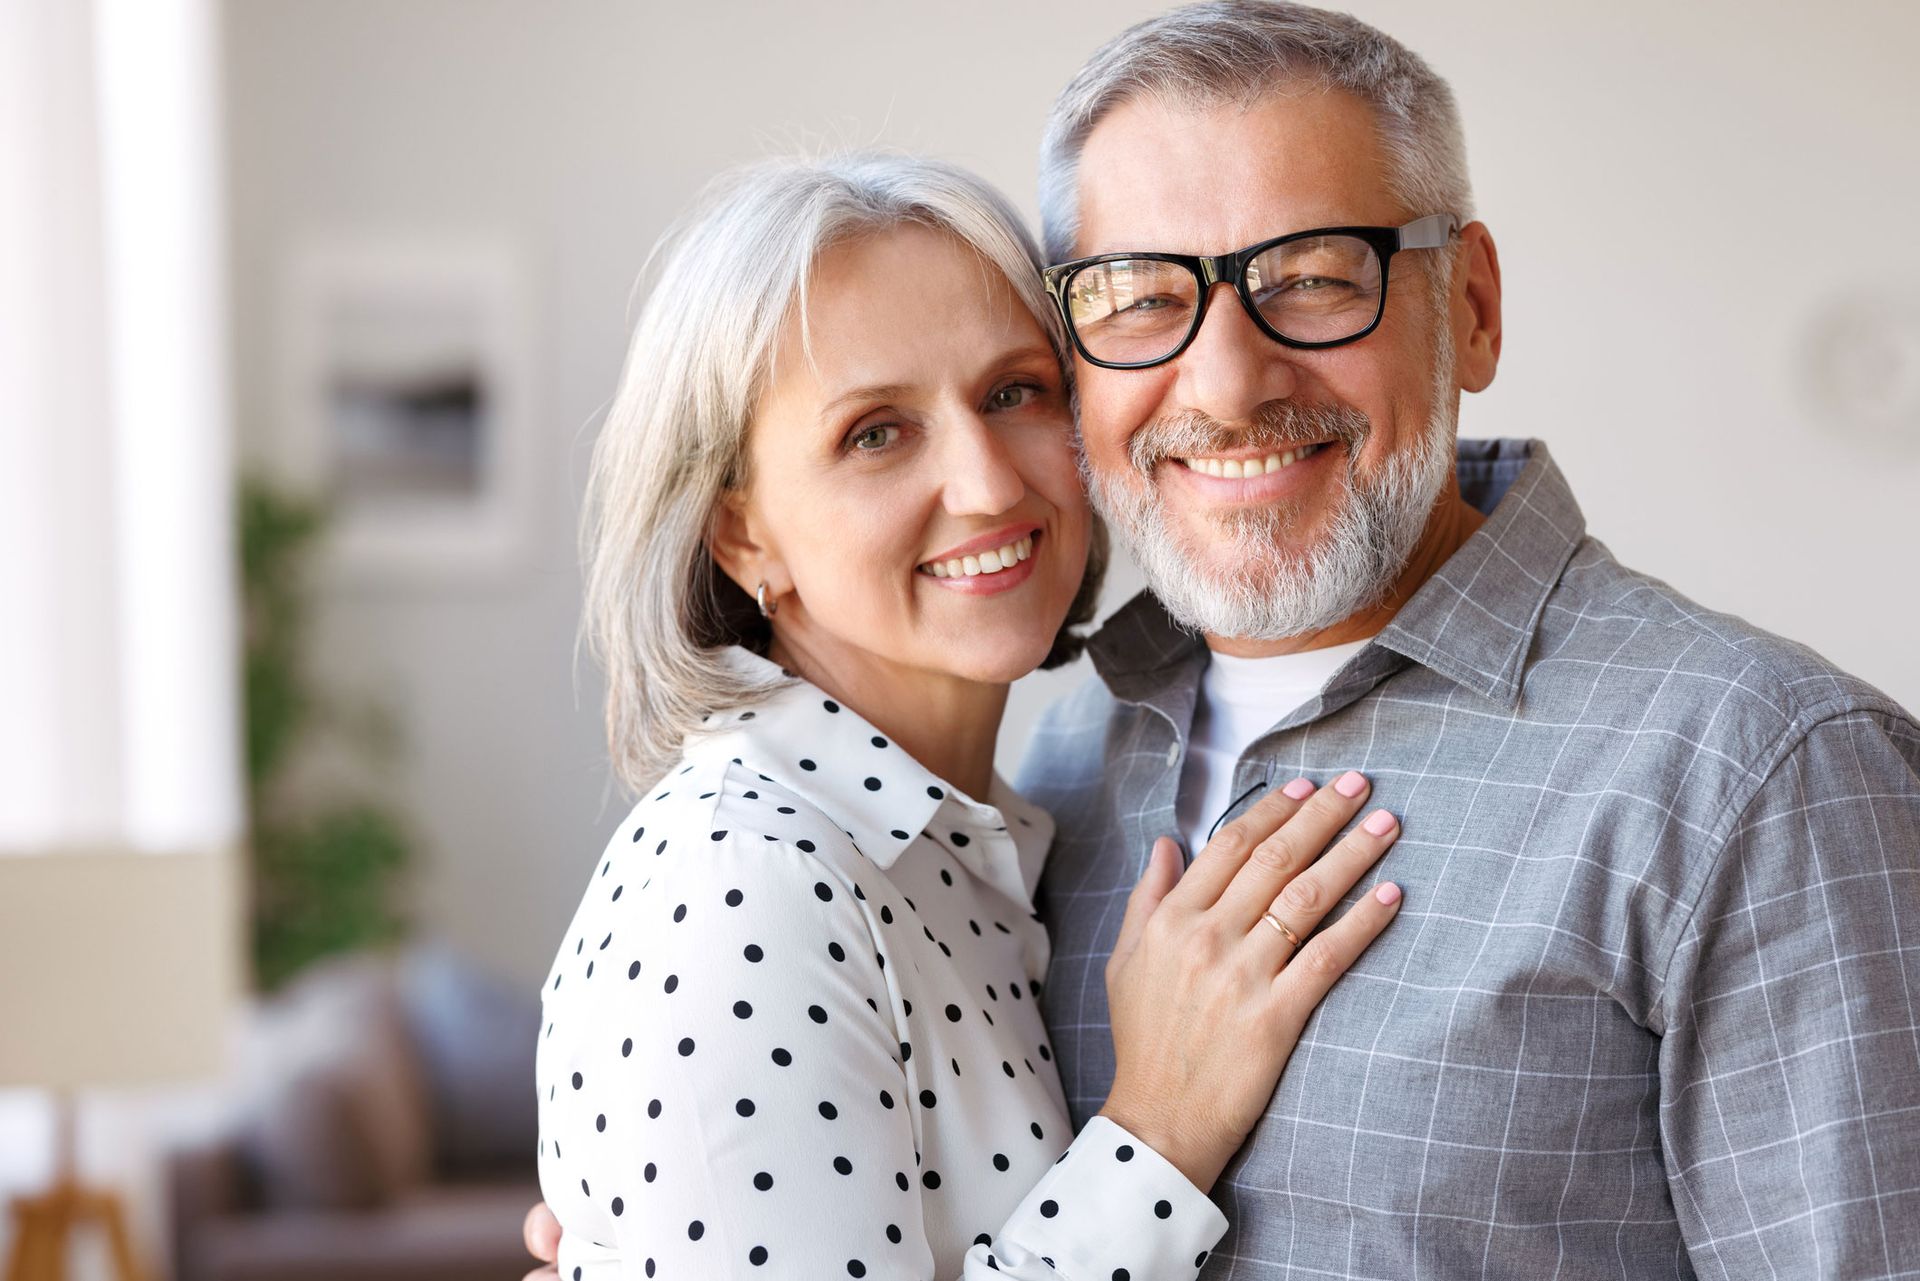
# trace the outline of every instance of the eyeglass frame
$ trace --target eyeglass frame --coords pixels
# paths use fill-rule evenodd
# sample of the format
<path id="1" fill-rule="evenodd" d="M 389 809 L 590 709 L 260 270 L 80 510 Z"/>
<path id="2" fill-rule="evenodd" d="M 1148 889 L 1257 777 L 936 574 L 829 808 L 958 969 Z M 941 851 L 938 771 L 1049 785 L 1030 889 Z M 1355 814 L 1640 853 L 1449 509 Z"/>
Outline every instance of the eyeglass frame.
<path id="1" fill-rule="evenodd" d="M 1446 247 L 1463 224 L 1457 215 L 1443 212 L 1424 216 L 1398 227 L 1350 226 L 1315 228 L 1271 238 L 1230 253 L 1210 256 L 1143 251 L 1122 251 L 1077 259 L 1044 267 L 1042 274 L 1046 289 L 1059 311 L 1070 341 L 1081 357 L 1097 367 L 1120 370 L 1149 369 L 1176 359 L 1190 346 L 1204 322 L 1215 284 L 1228 283 L 1257 327 L 1269 338 L 1292 349 L 1319 350 L 1353 343 L 1373 333 L 1383 319 L 1392 258 L 1398 251 Z M 1257 256 L 1290 242 L 1334 234 L 1363 240 L 1374 250 L 1382 272 L 1379 303 L 1373 320 L 1363 329 L 1347 337 L 1325 341 L 1296 340 L 1279 333 L 1260 312 L 1247 290 L 1246 269 Z M 1105 262 L 1151 260 L 1184 266 L 1201 285 L 1194 318 L 1184 338 L 1166 355 L 1142 362 L 1111 362 L 1090 355 L 1073 321 L 1067 294 L 1071 278 L 1082 270 Z"/>

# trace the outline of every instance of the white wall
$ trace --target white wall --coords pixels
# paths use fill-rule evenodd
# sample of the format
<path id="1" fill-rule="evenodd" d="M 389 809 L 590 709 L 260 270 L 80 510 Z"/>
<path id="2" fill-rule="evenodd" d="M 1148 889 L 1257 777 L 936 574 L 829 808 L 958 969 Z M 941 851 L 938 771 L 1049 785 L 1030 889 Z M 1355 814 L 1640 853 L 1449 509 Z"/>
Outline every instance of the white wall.
<path id="1" fill-rule="evenodd" d="M 274 275 L 288 247 L 308 231 L 505 232 L 530 264 L 535 401 L 543 448 L 534 554 L 528 569 L 490 582 L 331 592 L 319 652 L 345 681 L 393 700 L 411 740 L 398 783 L 426 838 L 420 916 L 509 975 L 536 982 L 618 805 L 607 786 L 593 675 L 570 666 L 578 589 L 571 528 L 588 444 L 619 367 L 630 287 L 649 245 L 702 181 L 720 167 L 793 142 L 891 142 L 971 164 L 1032 210 L 1034 146 L 1049 99 L 1094 44 L 1161 5 L 1109 1 L 667 5 L 591 0 L 229 0 L 228 26 L 240 423 L 257 455 L 274 453 Z M 1778 2 L 1524 4 L 1521 0 L 1371 0 L 1354 8 L 1420 50 L 1456 85 L 1465 112 L 1481 210 L 1502 248 L 1508 336 L 1500 381 L 1462 408 L 1465 434 L 1545 437 L 1584 501 L 1591 529 L 1625 559 L 1709 603 L 1790 634 L 1920 707 L 1910 513 L 1920 504 L 1920 421 L 1873 436 L 1846 432 L 1803 395 L 1801 373 L 1821 309 L 1873 291 L 1920 293 L 1920 191 L 1910 134 L 1920 94 L 1903 61 L 1920 40 L 1920 7 L 1842 0 L 1812 9 Z M 1004 760 L 1044 695 L 1074 678 L 1057 674 L 1018 690 Z M 1912 341 L 1889 358 L 1920 369 Z M 1112 604 L 1138 581 L 1118 573 Z"/>

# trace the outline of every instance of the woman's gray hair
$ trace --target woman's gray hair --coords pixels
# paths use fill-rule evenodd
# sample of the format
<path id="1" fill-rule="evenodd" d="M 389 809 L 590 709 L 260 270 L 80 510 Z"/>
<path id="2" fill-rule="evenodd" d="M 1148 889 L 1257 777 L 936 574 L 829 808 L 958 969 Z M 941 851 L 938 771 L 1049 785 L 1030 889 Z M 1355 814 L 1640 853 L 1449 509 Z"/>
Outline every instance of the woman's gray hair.
<path id="1" fill-rule="evenodd" d="M 1388 161 L 1390 189 L 1415 217 L 1445 211 L 1471 221 L 1472 199 L 1460 113 L 1449 86 L 1420 57 L 1394 39 L 1351 15 L 1271 0 L 1207 0 L 1135 25 L 1096 51 L 1054 102 L 1043 138 L 1039 179 L 1039 199 L 1045 248 L 1054 263 L 1071 258 L 1078 229 L 1078 167 L 1084 143 L 1098 122 L 1112 110 L 1138 97 L 1156 96 L 1185 107 L 1255 103 L 1267 95 L 1305 87 L 1330 87 L 1350 92 L 1372 106 Z"/>
<path id="2" fill-rule="evenodd" d="M 748 484 L 746 445 L 750 416 L 770 378 L 775 349 L 788 318 L 797 316 L 805 343 L 808 287 L 817 259 L 835 244 L 907 224 L 952 234 L 997 269 L 1042 327 L 1067 370 L 1065 335 L 1039 278 L 1039 251 L 1010 203 L 981 179 L 943 161 L 870 151 L 759 162 L 721 176 L 655 248 L 658 276 L 633 333 L 617 392 L 594 448 L 581 529 L 587 576 L 581 636 L 607 672 L 605 723 L 615 774 L 634 793 L 646 789 L 673 761 L 708 714 L 758 701 L 773 690 L 742 675 L 725 657 L 725 646 L 741 643 L 764 654 L 770 635 L 751 598 L 717 569 L 708 552 L 709 526 L 723 492 Z M 1067 627 L 1092 620 L 1106 549 L 1104 530 L 1096 526 L 1085 580 L 1046 664 L 1068 661 L 1082 643 Z"/>

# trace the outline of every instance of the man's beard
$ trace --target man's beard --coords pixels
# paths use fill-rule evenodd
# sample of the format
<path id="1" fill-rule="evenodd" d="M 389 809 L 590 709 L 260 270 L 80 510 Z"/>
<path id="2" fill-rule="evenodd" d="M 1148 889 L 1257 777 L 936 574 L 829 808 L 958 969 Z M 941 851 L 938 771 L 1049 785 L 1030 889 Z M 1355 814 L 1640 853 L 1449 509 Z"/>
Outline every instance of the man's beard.
<path id="1" fill-rule="evenodd" d="M 1205 634 L 1265 642 L 1323 630 L 1385 600 L 1404 568 L 1454 467 L 1457 411 L 1452 340 L 1442 312 L 1436 341 L 1433 409 L 1422 437 L 1387 460 L 1376 476 L 1362 480 L 1355 465 L 1372 427 L 1366 414 L 1352 407 L 1272 402 L 1261 407 L 1250 426 L 1232 430 L 1195 411 L 1154 422 L 1135 434 L 1128 447 L 1133 476 L 1095 476 L 1082 451 L 1081 464 L 1093 506 L 1126 543 L 1153 591 L 1176 623 Z M 1155 467 L 1171 458 L 1206 456 L 1253 446 L 1268 454 L 1323 439 L 1338 442 L 1347 451 L 1346 493 L 1328 528 L 1310 547 L 1300 548 L 1295 512 L 1281 507 L 1251 508 L 1208 518 L 1214 532 L 1196 535 L 1181 532 L 1152 478 Z"/>

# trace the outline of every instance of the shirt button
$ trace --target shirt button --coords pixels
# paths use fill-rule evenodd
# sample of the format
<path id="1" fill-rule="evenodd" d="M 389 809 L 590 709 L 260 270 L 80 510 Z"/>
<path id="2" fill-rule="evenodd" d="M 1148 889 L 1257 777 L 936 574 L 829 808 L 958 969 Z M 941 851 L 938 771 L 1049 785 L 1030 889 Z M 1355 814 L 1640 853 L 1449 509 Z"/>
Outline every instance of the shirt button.
<path id="1" fill-rule="evenodd" d="M 1167 765 L 1172 766 L 1178 764 L 1180 757 L 1180 747 L 1177 739 L 1174 743 L 1170 744 L 1167 755 Z"/>

